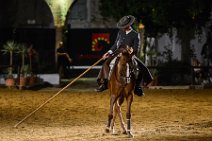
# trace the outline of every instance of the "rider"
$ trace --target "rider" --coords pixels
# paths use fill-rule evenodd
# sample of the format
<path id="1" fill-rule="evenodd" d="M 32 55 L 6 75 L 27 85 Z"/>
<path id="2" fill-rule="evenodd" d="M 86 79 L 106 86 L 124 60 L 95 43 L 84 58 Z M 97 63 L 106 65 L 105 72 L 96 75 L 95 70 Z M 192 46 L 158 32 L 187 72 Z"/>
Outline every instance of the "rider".
<path id="1" fill-rule="evenodd" d="M 117 27 L 120 29 L 116 38 L 116 40 L 111 49 L 102 56 L 103 59 L 107 59 L 104 63 L 98 75 L 97 80 L 99 87 L 97 88 L 96 89 L 97 92 L 101 92 L 107 89 L 107 85 L 109 72 L 110 67 L 109 66 L 110 62 L 111 62 L 115 55 L 116 50 L 121 46 L 119 45 L 128 45 L 128 46 L 133 48 L 134 57 L 137 63 L 137 66 L 136 66 L 139 71 L 139 73 L 136 79 L 136 85 L 134 91 L 135 94 L 139 96 L 143 96 L 144 95 L 143 91 L 141 87 L 142 80 L 147 85 L 151 82 L 153 78 L 148 69 L 142 62 L 139 58 L 135 56 L 139 50 L 140 49 L 139 47 L 140 39 L 139 35 L 131 26 L 134 22 L 135 21 L 135 17 L 131 15 L 129 15 L 121 18 L 117 24 Z"/>

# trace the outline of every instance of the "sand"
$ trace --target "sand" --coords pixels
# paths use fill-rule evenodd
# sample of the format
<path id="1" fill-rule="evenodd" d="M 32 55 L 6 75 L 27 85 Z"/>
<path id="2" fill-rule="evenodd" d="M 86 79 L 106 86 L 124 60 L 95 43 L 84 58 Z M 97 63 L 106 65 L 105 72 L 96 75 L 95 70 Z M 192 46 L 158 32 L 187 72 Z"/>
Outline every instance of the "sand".
<path id="1" fill-rule="evenodd" d="M 141 97 L 135 96 L 132 106 L 132 132 L 134 135 L 134 139 L 128 139 L 126 135 L 123 134 L 118 119 L 115 127 L 116 133 L 114 134 L 105 132 L 105 128 L 109 109 L 109 90 L 101 93 L 94 92 L 92 89 L 81 88 L 83 89 L 69 89 L 64 91 L 27 119 L 16 128 L 13 127 L 16 124 L 54 94 L 58 92 L 59 89 L 43 89 L 36 91 L 1 88 L 0 91 L 0 126 L 1 130 L 0 137 L 0 141 L 82 141 L 127 141 L 131 140 L 136 141 L 188 141 L 212 141 L 212 89 L 201 89 L 203 90 L 185 89 L 181 90 L 145 89 L 145 96 Z M 124 103 L 122 107 L 124 118 L 125 120 L 126 104 Z"/>

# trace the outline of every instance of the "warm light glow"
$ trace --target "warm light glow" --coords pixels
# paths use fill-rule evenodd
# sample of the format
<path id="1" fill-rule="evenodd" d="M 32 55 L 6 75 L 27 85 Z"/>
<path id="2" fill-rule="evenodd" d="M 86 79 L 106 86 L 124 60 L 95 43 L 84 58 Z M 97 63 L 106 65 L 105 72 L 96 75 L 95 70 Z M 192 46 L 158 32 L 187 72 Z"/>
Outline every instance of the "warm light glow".
<path id="1" fill-rule="evenodd" d="M 74 0 L 46 0 L 46 1 L 50 7 L 54 17 L 55 25 L 56 26 L 63 26 L 65 21 L 66 15 L 70 7 Z"/>
<path id="2" fill-rule="evenodd" d="M 146 27 L 141 23 L 139 23 L 139 29 L 144 29 Z"/>

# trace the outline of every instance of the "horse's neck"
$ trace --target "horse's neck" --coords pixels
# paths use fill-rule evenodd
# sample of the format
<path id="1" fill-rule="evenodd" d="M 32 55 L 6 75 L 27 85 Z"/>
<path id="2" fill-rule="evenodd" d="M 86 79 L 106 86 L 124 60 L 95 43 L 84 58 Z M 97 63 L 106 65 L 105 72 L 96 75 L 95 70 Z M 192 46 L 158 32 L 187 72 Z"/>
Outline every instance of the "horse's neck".
<path id="1" fill-rule="evenodd" d="M 120 59 L 117 65 L 117 73 L 119 74 L 116 74 L 122 77 L 126 77 L 127 66 L 127 62 L 122 61 L 121 58 Z"/>
<path id="2" fill-rule="evenodd" d="M 121 83 L 125 83 L 126 79 L 125 81 L 126 77 L 127 71 L 127 64 L 126 60 L 123 56 L 121 57 L 120 58 L 118 62 L 116 67 L 118 68 L 115 69 L 116 73 L 115 71 L 116 75 L 116 79 Z"/>

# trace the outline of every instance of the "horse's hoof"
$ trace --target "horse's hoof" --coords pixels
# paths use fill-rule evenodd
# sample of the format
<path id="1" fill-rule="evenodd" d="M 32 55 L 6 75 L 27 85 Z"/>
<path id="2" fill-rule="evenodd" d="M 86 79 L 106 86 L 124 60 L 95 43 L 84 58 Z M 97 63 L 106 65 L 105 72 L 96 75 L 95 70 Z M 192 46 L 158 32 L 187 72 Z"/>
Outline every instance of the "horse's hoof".
<path id="1" fill-rule="evenodd" d="M 125 131 L 123 131 L 122 134 L 127 134 L 127 132 Z"/>
<path id="2" fill-rule="evenodd" d="M 108 133 L 110 132 L 110 128 L 106 127 L 105 132 Z"/>
<path id="3" fill-rule="evenodd" d="M 134 135 L 130 132 L 128 132 L 128 138 L 134 138 Z"/>

